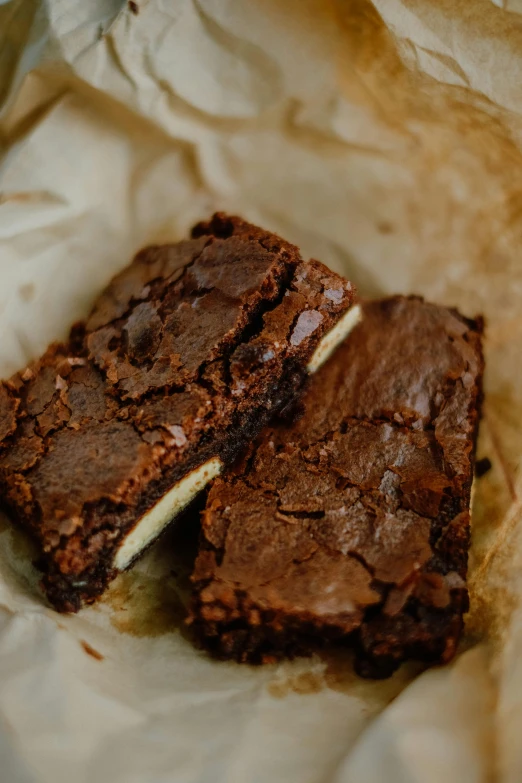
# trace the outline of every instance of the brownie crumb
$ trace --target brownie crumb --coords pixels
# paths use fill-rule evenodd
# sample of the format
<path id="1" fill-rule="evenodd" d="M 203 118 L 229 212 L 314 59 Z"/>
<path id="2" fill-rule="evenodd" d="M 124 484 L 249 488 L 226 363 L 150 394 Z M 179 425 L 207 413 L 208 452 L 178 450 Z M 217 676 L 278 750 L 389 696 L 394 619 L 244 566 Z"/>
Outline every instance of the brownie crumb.
<path id="1" fill-rule="evenodd" d="M 80 643 L 85 652 L 90 656 L 99 661 L 104 660 L 104 656 L 94 648 L 90 644 L 84 640 L 80 640 Z"/>
<path id="2" fill-rule="evenodd" d="M 477 478 L 481 478 L 485 475 L 490 471 L 492 467 L 492 461 L 486 457 L 476 461 L 475 468 L 475 474 Z"/>

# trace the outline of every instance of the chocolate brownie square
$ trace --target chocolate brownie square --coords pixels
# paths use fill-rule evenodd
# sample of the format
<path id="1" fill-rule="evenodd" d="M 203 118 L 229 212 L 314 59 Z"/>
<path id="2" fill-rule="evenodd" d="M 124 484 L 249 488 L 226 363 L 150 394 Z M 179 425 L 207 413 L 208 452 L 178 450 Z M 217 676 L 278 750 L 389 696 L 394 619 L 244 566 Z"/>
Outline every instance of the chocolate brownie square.
<path id="1" fill-rule="evenodd" d="M 200 548 L 193 576 L 194 593 L 189 620 L 201 644 L 218 657 L 258 663 L 308 651 L 319 644 L 338 642 L 354 646 L 358 671 L 366 676 L 387 676 L 406 658 L 435 662 L 449 661 L 455 651 L 468 605 L 466 575 L 470 530 L 470 497 L 480 405 L 483 368 L 481 319 L 468 320 L 455 311 L 428 303 L 417 297 L 397 297 L 364 304 L 362 319 L 327 364 L 309 382 L 297 419 L 290 423 L 282 421 L 266 427 L 247 454 L 211 488 L 203 515 Z"/>
<path id="2" fill-rule="evenodd" d="M 32 534 L 40 549 L 44 591 L 59 611 L 74 611 L 99 596 L 116 573 L 127 568 L 212 478 L 221 472 L 274 414 L 299 395 L 304 379 L 320 365 L 358 318 L 352 285 L 316 261 L 304 262 L 295 246 L 240 219 L 219 214 L 194 228 L 192 238 L 175 244 L 145 248 L 101 295 L 86 323 L 75 326 L 68 343 L 51 346 L 41 358 L 0 386 L 0 498 L 7 511 Z"/>

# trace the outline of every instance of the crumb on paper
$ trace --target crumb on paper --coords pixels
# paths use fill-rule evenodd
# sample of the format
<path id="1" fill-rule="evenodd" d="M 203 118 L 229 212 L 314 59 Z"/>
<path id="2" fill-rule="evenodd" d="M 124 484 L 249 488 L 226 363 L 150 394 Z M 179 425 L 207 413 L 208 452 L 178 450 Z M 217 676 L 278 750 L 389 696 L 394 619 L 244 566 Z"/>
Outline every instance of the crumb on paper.
<path id="1" fill-rule="evenodd" d="M 99 661 L 104 660 L 104 656 L 87 642 L 84 640 L 80 640 L 80 643 L 86 653 L 90 656 Z"/>
<path id="2" fill-rule="evenodd" d="M 477 478 L 480 478 L 490 471 L 492 467 L 492 461 L 487 457 L 477 460 L 475 467 L 475 473 Z"/>
<path id="3" fill-rule="evenodd" d="M 139 13 L 139 7 L 137 3 L 132 0 L 128 0 L 128 5 L 130 10 L 134 15 L 138 15 Z"/>

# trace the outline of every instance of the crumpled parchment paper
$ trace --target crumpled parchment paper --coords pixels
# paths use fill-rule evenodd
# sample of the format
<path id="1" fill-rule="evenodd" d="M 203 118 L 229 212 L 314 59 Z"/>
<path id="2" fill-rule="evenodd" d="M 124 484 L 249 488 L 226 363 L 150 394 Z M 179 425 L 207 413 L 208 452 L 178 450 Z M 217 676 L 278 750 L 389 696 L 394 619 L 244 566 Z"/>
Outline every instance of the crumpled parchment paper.
<path id="1" fill-rule="evenodd" d="M 386 682 L 364 682 L 353 675 L 349 654 L 336 653 L 258 669 L 211 661 L 187 641 L 182 621 L 188 569 L 184 532 L 175 529 L 128 574 L 121 575 L 102 603 L 69 618 L 52 613 L 39 598 L 29 545 L 2 517 L 0 537 L 0 762 L 2 783 L 375 783 L 456 783 L 519 782 L 522 778 L 522 544 L 521 532 L 522 378 L 522 0 L 198 0 L 13 0 L 0 4 L 0 375 L 6 378 L 86 313 L 99 290 L 143 243 L 182 238 L 192 223 L 218 208 L 238 212 L 301 245 L 303 251 L 346 273 L 366 296 L 411 291 L 488 318 L 486 400 L 478 457 L 489 457 L 493 468 L 476 482 L 470 567 L 471 610 L 459 656 L 450 666 L 427 671 L 410 664 Z"/>

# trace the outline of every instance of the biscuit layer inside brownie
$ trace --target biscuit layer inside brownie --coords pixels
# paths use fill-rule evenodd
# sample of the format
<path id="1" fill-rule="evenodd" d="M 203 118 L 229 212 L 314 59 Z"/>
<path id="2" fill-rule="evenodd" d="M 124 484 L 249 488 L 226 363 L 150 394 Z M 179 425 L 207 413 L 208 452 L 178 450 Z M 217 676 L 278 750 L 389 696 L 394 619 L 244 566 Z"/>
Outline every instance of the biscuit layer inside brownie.
<path id="1" fill-rule="evenodd" d="M 123 540 L 115 555 L 114 562 L 115 569 L 125 570 L 141 552 L 145 548 L 154 540 L 177 514 L 185 508 L 206 485 L 221 472 L 223 464 L 219 458 L 212 458 L 187 474 L 171 489 L 166 492 L 160 500 L 146 512 L 142 516 Z"/>
<path id="2" fill-rule="evenodd" d="M 352 330 L 362 318 L 362 313 L 361 306 L 357 304 L 351 307 L 342 317 L 339 321 L 321 340 L 307 366 L 307 370 L 311 374 L 315 373 L 329 358 L 333 354 L 335 350 L 347 337 Z"/>

